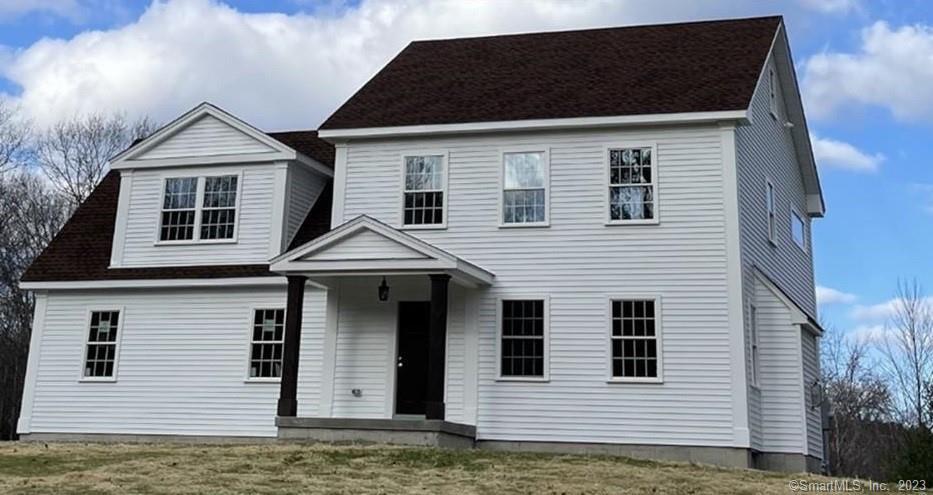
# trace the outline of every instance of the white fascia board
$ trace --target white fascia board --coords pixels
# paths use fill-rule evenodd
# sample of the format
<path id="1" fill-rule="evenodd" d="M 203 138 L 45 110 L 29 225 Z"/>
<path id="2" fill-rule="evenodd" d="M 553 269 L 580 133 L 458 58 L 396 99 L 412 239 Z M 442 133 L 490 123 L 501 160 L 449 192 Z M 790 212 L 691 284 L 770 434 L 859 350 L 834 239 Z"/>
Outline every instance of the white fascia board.
<path id="1" fill-rule="evenodd" d="M 723 111 L 633 115 L 598 117 L 589 117 L 550 119 L 538 119 L 448 124 L 339 129 L 320 129 L 317 135 L 324 140 L 339 141 L 356 138 L 390 137 L 441 134 L 455 134 L 500 131 L 549 130 L 576 128 L 592 128 L 631 125 L 653 125 L 699 123 L 709 123 L 732 120 L 742 123 L 748 122 L 748 109 Z"/>
<path id="2" fill-rule="evenodd" d="M 120 170 L 125 169 L 144 169 L 166 167 L 199 166 L 206 165 L 256 163 L 295 160 L 297 153 L 293 151 L 279 151 L 276 152 L 246 153 L 184 157 L 140 160 L 126 160 L 111 165 L 112 169 Z"/>
<path id="3" fill-rule="evenodd" d="M 158 280 L 154 279 L 136 280 L 101 280 L 79 281 L 21 282 L 18 286 L 24 290 L 38 291 L 49 290 L 116 289 L 163 288 L 230 286 L 272 286 L 285 285 L 287 279 L 277 276 L 263 277 L 210 278 L 194 279 L 170 279 Z"/>

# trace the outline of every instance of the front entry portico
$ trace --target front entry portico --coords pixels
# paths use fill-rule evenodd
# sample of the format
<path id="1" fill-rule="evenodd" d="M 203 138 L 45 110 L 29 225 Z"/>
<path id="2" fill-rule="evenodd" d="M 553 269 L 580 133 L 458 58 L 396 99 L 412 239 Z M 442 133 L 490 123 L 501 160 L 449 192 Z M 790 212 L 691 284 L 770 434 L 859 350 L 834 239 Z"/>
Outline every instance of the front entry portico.
<path id="1" fill-rule="evenodd" d="M 448 419 L 445 387 L 450 373 L 448 359 L 448 329 L 452 323 L 462 333 L 464 314 L 462 300 L 469 291 L 481 290 L 493 284 L 493 274 L 432 245 L 366 216 L 360 216 L 322 236 L 273 260 L 270 269 L 289 278 L 282 375 L 278 412 L 280 426 L 303 424 L 298 417 L 300 349 L 305 349 L 300 332 L 303 318 L 307 317 L 304 290 L 309 284 L 326 290 L 328 299 L 326 315 L 327 337 L 322 353 L 324 362 L 330 361 L 332 367 L 322 373 L 333 389 L 333 406 L 311 422 L 319 429 L 337 419 L 390 420 L 394 419 L 440 421 Z M 389 281 L 389 291 L 384 300 L 377 288 L 383 277 Z M 456 308 L 455 324 L 450 322 L 448 308 Z M 381 367 L 386 357 L 391 356 L 390 367 Z"/>

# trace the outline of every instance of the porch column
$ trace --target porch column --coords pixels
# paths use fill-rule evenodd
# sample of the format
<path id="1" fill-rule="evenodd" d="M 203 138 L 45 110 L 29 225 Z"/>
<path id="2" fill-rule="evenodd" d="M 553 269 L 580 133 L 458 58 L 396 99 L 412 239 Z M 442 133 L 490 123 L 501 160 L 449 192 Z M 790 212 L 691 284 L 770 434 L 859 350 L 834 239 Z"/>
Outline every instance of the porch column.
<path id="1" fill-rule="evenodd" d="M 306 277 L 302 276 L 287 276 L 288 286 L 283 351 L 282 375 L 280 385 L 280 396 L 278 402 L 278 417 L 293 417 L 297 415 L 297 387 L 299 356 L 300 338 Z"/>
<path id="2" fill-rule="evenodd" d="M 448 288 L 450 275 L 444 274 L 430 274 L 431 286 L 428 355 L 428 371 L 425 407 L 427 419 L 445 419 L 444 388 L 446 368 L 445 362 L 448 295 Z"/>

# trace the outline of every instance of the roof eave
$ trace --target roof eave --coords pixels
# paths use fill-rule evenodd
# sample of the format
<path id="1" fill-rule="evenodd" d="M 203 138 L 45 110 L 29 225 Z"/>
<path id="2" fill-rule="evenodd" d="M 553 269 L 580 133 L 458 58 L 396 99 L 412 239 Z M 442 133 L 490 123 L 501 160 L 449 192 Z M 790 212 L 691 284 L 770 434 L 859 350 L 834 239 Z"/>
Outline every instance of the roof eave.
<path id="1" fill-rule="evenodd" d="M 412 136 L 463 134 L 506 131 L 556 130 L 580 128 L 603 128 L 607 127 L 698 124 L 733 121 L 739 124 L 747 124 L 749 120 L 748 108 L 737 110 L 634 115 L 540 119 L 460 123 L 377 127 L 322 129 L 318 131 L 319 137 L 333 143 L 344 142 L 351 139 Z"/>

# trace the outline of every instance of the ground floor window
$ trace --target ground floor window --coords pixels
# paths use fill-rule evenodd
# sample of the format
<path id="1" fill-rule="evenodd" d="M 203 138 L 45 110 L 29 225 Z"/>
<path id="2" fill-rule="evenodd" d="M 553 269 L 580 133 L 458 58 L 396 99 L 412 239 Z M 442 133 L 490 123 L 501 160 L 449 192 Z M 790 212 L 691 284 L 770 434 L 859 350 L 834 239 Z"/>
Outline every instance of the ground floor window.
<path id="1" fill-rule="evenodd" d="M 503 299 L 501 303 L 500 332 L 500 376 L 504 378 L 512 377 L 527 378 L 544 378 L 546 374 L 546 334 L 547 330 L 546 303 L 545 299 Z"/>
<path id="2" fill-rule="evenodd" d="M 281 374 L 284 339 L 284 309 L 255 309 L 252 328 L 249 374 L 250 379 L 261 378 L 280 378 Z"/>
<path id="3" fill-rule="evenodd" d="M 92 311 L 90 316 L 88 337 L 86 343 L 85 363 L 83 377 L 88 379 L 99 378 L 113 378 L 115 374 L 117 347 L 117 341 L 120 319 L 120 311 Z"/>
<path id="4" fill-rule="evenodd" d="M 655 298 L 612 299 L 611 304 L 612 321 L 611 327 L 612 378 L 628 380 L 655 380 L 660 378 L 660 350 L 658 317 L 659 303 Z"/>

